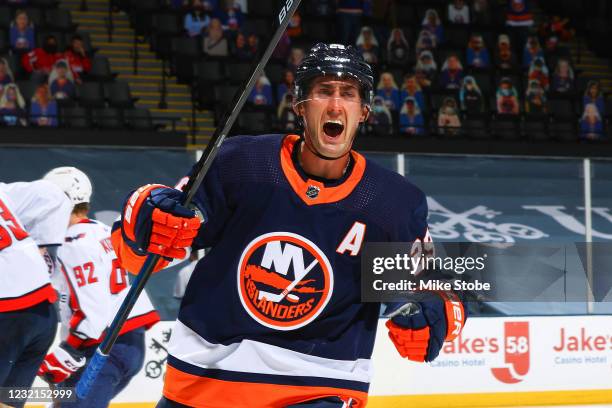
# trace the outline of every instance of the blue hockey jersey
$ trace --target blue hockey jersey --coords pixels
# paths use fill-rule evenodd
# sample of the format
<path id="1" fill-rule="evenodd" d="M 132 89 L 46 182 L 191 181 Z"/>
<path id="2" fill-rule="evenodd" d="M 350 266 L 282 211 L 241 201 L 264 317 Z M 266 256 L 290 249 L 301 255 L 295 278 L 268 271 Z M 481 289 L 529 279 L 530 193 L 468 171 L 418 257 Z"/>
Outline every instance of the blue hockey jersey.
<path id="1" fill-rule="evenodd" d="M 297 135 L 237 136 L 225 142 L 193 201 L 205 209 L 209 220 L 204 224 L 194 242 L 195 248 L 213 248 L 198 264 L 187 287 L 172 338 L 163 395 L 173 401 L 196 407 L 281 407 L 324 396 L 337 396 L 355 401 L 354 407 L 365 407 L 372 371 L 370 361 L 374 343 L 380 304 L 360 302 L 360 251 L 364 242 L 413 241 L 426 238 L 427 207 L 425 195 L 401 176 L 383 168 L 352 150 L 350 163 L 343 178 L 333 181 L 310 178 L 300 167 L 296 154 L 302 140 Z"/>

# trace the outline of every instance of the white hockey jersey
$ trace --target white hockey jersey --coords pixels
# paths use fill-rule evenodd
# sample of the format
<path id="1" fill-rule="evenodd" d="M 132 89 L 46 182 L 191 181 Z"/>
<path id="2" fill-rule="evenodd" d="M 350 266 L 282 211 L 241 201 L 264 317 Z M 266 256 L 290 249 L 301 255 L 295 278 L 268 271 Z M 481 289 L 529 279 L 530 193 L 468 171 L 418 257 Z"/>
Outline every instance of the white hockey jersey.
<path id="1" fill-rule="evenodd" d="M 61 245 L 68 225 L 72 206 L 67 196 L 56 186 L 48 181 L 39 180 L 34 182 L 0 183 L 0 312 L 14 311 L 27 308 L 47 300 L 51 302 L 55 302 L 56 296 L 50 282 L 49 269 L 39 251 L 38 246 Z"/>
<path id="2" fill-rule="evenodd" d="M 126 270 L 120 266 L 110 241 L 111 228 L 101 222 L 85 219 L 68 228 L 63 246 L 58 251 L 58 260 L 59 266 L 53 276 L 53 282 L 60 295 L 60 311 L 62 327 L 62 339 L 66 339 L 73 347 L 81 347 L 99 344 L 104 331 L 111 322 L 128 291 L 129 283 Z M 141 327 L 149 328 L 161 319 L 144 291 L 136 303 L 120 333 L 122 334 Z"/>

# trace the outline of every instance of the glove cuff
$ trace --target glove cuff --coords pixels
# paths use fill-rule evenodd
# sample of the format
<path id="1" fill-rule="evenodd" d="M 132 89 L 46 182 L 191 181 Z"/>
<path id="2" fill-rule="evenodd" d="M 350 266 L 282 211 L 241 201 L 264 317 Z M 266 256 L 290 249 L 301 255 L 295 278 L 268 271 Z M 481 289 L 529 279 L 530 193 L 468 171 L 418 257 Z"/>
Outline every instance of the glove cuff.
<path id="1" fill-rule="evenodd" d="M 457 294 L 451 291 L 436 291 L 437 294 L 443 299 L 447 324 L 447 331 L 445 341 L 451 341 L 458 337 L 462 330 L 465 323 L 466 317 L 464 306 Z"/>
<path id="2" fill-rule="evenodd" d="M 150 184 L 141 187 L 134 191 L 129 197 L 125 205 L 124 211 L 122 215 L 122 228 L 128 241 L 135 243 L 137 242 L 136 233 L 137 216 L 142 206 L 150 195 L 153 190 L 160 188 L 171 188 L 167 186 L 159 184 Z"/>

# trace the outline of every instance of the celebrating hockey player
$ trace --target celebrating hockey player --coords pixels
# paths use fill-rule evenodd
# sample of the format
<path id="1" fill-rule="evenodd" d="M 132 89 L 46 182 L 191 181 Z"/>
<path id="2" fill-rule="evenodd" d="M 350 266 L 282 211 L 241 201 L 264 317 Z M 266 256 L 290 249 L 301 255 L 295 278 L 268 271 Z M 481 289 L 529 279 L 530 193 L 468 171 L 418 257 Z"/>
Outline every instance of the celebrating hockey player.
<path id="1" fill-rule="evenodd" d="M 157 407 L 263 408 L 276 407 L 364 407 L 372 374 L 371 358 L 381 304 L 360 302 L 360 252 L 364 242 L 428 241 L 426 196 L 401 176 L 379 166 L 352 150 L 353 139 L 370 112 L 373 78 L 371 68 L 351 46 L 317 44 L 304 59 L 296 72 L 294 109 L 304 125 L 303 135 L 274 135 L 233 138 L 225 142 L 195 196 L 193 209 L 180 206 L 182 191 L 156 184 L 140 187 L 127 198 L 121 221 L 116 222 L 111 240 L 124 268 L 138 273 L 148 253 L 162 254 L 155 270 L 162 269 L 171 258 L 184 257 L 186 248 L 213 248 L 197 265 L 186 290 L 172 337 L 162 399 Z M 390 337 L 402 356 L 417 361 L 432 361 L 438 354 L 444 341 L 456 338 L 466 319 L 460 302 L 454 302 L 455 311 L 447 297 L 432 293 L 418 301 L 416 314 L 397 313 L 388 323 Z"/>
<path id="2" fill-rule="evenodd" d="M 63 245 L 58 251 L 58 266 L 53 277 L 53 283 L 60 293 L 61 344 L 48 354 L 40 366 L 38 374 L 50 383 L 60 383 L 64 387 L 74 387 L 82 373 L 81 369 L 94 352 L 106 328 L 127 292 L 129 285 L 126 272 L 119 264 L 110 241 L 110 227 L 100 222 L 88 218 L 92 185 L 86 174 L 74 167 L 61 167 L 51 170 L 44 178 L 56 184 L 66 193 L 74 205 Z M 86 399 L 61 403 L 61 407 L 107 407 L 113 397 L 117 395 L 142 368 L 144 361 L 145 348 L 144 331 L 159 321 L 159 316 L 144 293 L 138 300 L 121 332 L 109 359 L 100 373 L 96 387 L 89 393 Z"/>
<path id="3" fill-rule="evenodd" d="M 35 379 L 37 370 L 54 339 L 57 328 L 57 316 L 52 304 L 57 298 L 50 281 L 50 274 L 56 249 L 63 242 L 72 206 L 65 194 L 53 184 L 43 180 L 31 182 L 0 183 L 0 387 L 9 387 L 13 389 L 28 389 Z M 21 401 L 9 401 L 11 406 L 22 407 L 26 400 Z"/>

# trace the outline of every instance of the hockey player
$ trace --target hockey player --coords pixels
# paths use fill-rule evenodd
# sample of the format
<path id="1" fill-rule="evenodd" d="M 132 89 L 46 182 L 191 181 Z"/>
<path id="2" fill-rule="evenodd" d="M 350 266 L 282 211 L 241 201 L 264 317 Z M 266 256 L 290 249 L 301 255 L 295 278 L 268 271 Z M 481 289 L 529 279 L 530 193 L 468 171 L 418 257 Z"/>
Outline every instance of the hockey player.
<path id="1" fill-rule="evenodd" d="M 54 339 L 57 328 L 57 316 L 52 304 L 57 299 L 49 278 L 51 262 L 50 257 L 54 255 L 57 248 L 63 242 L 72 206 L 65 194 L 53 184 L 43 180 L 31 182 L 0 183 L 0 387 L 9 387 L 15 389 L 26 389 L 31 386 L 35 378 L 37 370 Z M 7 401 L 11 406 L 22 407 L 25 401 Z"/>
<path id="2" fill-rule="evenodd" d="M 91 356 L 102 339 L 104 331 L 128 291 L 129 284 L 126 271 L 119 264 L 110 241 L 110 227 L 100 222 L 88 218 L 92 188 L 90 180 L 85 173 L 73 167 L 60 167 L 50 171 L 44 178 L 57 184 L 70 198 L 74 205 L 64 243 L 58 252 L 58 266 L 52 281 L 60 293 L 61 344 L 46 356 L 37 373 L 50 383 L 61 383 L 61 387 L 74 387 L 81 375 L 87 358 Z M 122 330 L 109 358 L 99 376 L 96 386 L 85 399 L 73 403 L 62 402 L 61 407 L 107 407 L 113 397 L 117 395 L 141 369 L 144 363 L 145 347 L 144 332 L 160 320 L 145 292 L 139 299 Z"/>
<path id="3" fill-rule="evenodd" d="M 369 114 L 373 80 L 371 68 L 351 46 L 317 44 L 297 69 L 295 84 L 296 102 L 293 108 L 304 124 L 304 135 L 273 135 L 253 137 L 236 137 L 226 141 L 194 198 L 195 211 L 179 205 L 182 192 L 159 184 L 143 186 L 128 197 L 120 221 L 115 224 L 112 241 L 121 262 L 129 271 L 138 272 L 148 252 L 163 255 L 155 270 L 163 268 L 170 258 L 183 257 L 192 240 L 194 248 L 212 247 L 210 253 L 199 262 L 189 282 L 172 335 L 162 400 L 157 407 L 251 408 L 288 407 L 365 407 L 372 370 L 370 362 L 381 304 L 360 302 L 360 251 L 364 242 L 428 241 L 426 195 L 402 177 L 367 160 L 351 148 L 356 133 Z M 438 355 L 444 341 L 457 337 L 464 323 L 463 305 L 452 295 L 432 293 L 418 301 L 419 313 L 407 316 L 400 312 L 388 322 L 389 336 L 402 356 L 417 361 L 430 361 Z M 197 212 L 207 221 L 201 224 Z"/>

